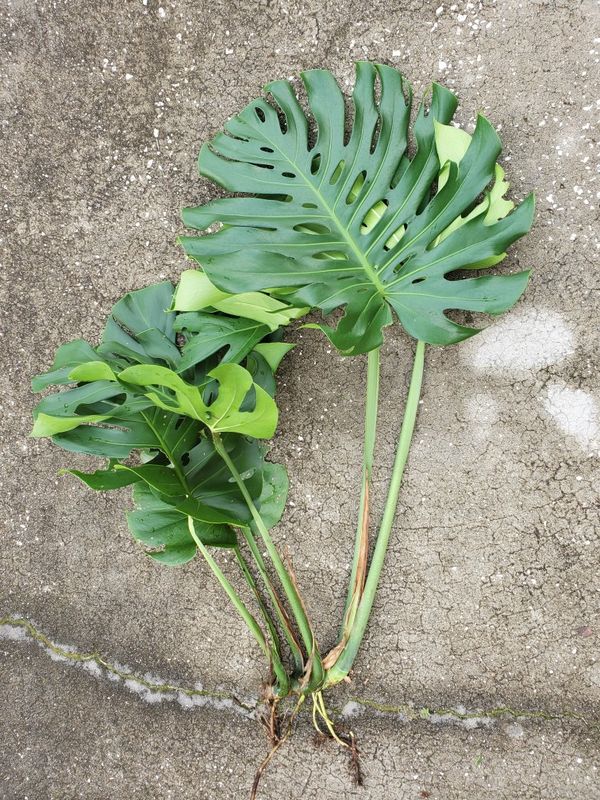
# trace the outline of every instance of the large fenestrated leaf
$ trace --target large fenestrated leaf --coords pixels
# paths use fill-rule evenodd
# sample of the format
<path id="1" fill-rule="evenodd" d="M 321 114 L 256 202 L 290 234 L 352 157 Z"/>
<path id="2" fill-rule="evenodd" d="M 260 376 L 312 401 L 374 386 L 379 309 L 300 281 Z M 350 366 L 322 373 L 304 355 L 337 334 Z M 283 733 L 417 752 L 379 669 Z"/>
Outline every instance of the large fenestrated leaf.
<path id="1" fill-rule="evenodd" d="M 449 279 L 460 268 L 487 267 L 532 225 L 533 197 L 529 197 L 507 217 L 489 226 L 482 211 L 438 241 L 438 237 L 463 215 L 469 213 L 494 176 L 501 145 L 495 130 L 481 115 L 469 145 L 459 162 L 441 163 L 436 149 L 435 124 L 450 122 L 457 103 L 455 95 L 434 83 L 428 105 L 421 104 L 413 129 L 416 151 L 412 157 L 407 152 L 411 100 L 409 87 L 395 68 L 359 62 L 353 98 L 354 115 L 349 136 L 343 96 L 330 72 L 315 69 L 301 75 L 317 130 L 315 143 L 310 144 L 309 121 L 288 81 L 278 81 L 265 86 L 273 102 L 257 98 L 225 125 L 225 131 L 203 146 L 199 159 L 200 172 L 230 191 L 245 195 L 218 199 L 182 214 L 187 225 L 203 231 L 215 222 L 224 224 L 219 231 L 182 239 L 186 253 L 198 261 L 211 281 L 224 292 L 285 291 L 298 303 L 321 309 L 326 315 L 342 306 L 346 313 L 336 328 L 324 328 L 336 346 L 345 354 L 365 352 L 382 343 L 382 327 L 392 322 L 392 308 L 409 334 L 434 344 L 450 344 L 477 332 L 452 322 L 444 313 L 451 308 L 497 314 L 515 303 L 526 285 L 528 274 Z M 443 186 L 437 180 L 443 169 Z M 377 100 L 376 79 L 381 91 Z"/>

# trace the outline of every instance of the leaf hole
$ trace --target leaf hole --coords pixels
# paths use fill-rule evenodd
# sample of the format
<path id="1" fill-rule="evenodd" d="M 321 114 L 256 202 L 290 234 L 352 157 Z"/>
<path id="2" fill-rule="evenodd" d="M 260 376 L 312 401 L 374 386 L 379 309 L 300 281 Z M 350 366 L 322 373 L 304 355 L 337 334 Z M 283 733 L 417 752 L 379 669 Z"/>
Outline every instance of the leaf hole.
<path id="1" fill-rule="evenodd" d="M 384 251 L 389 251 L 393 249 L 400 241 L 406 230 L 407 225 L 402 225 L 391 235 L 385 243 L 384 247 Z"/>
<path id="2" fill-rule="evenodd" d="M 421 283 L 425 281 L 427 279 L 424 277 L 420 277 L 416 278 L 411 282 L 413 285 Z"/>
<path id="3" fill-rule="evenodd" d="M 311 161 L 311 165 L 310 170 L 313 175 L 317 173 L 320 167 L 321 161 L 321 154 L 316 154 Z"/>
<path id="4" fill-rule="evenodd" d="M 357 176 L 346 198 L 346 204 L 350 205 L 356 200 L 361 190 L 365 183 L 367 174 L 366 170 L 362 170 Z"/>
<path id="5" fill-rule="evenodd" d="M 256 115 L 260 122 L 264 123 L 266 119 L 266 116 L 262 108 L 258 107 L 255 107 L 255 111 Z"/>
<path id="6" fill-rule="evenodd" d="M 373 85 L 373 99 L 378 112 L 376 121 L 373 130 L 371 139 L 370 152 L 374 153 L 378 143 L 381 131 L 382 121 L 380 110 L 382 95 L 382 90 L 381 77 L 377 71 Z"/>
<path id="7" fill-rule="evenodd" d="M 331 260 L 346 261 L 348 260 L 347 256 L 344 252 L 340 251 L 328 250 L 330 251 L 321 251 L 313 254 L 313 258 L 317 260 Z"/>
<path id="8" fill-rule="evenodd" d="M 381 130 L 381 118 L 382 117 L 378 116 L 375 126 L 373 130 L 370 148 L 370 153 L 372 154 L 374 153 L 378 143 Z"/>
<path id="9" fill-rule="evenodd" d="M 287 172 L 282 172 L 282 176 L 284 177 L 291 178 L 291 179 L 296 178 L 296 174 L 295 173 L 286 171 Z"/>
<path id="10" fill-rule="evenodd" d="M 288 132 L 288 125 L 287 118 L 283 110 L 279 105 L 275 97 L 271 93 L 267 93 L 267 98 L 269 106 L 274 110 L 277 116 L 278 121 L 281 133 L 284 135 Z"/>
<path id="11" fill-rule="evenodd" d="M 272 153 L 275 151 L 271 148 L 266 146 L 263 146 L 259 149 L 263 152 L 268 153 Z"/>
<path id="12" fill-rule="evenodd" d="M 318 208 L 317 204 L 308 202 L 302 204 L 302 207 L 308 209 L 316 209 Z"/>
<path id="13" fill-rule="evenodd" d="M 304 223 L 302 224 L 298 224 L 293 227 L 294 231 L 307 233 L 313 235 L 323 235 L 330 234 L 331 230 L 325 225 L 317 223 Z"/>
<path id="14" fill-rule="evenodd" d="M 369 210 L 363 219 L 360 228 L 360 233 L 364 235 L 370 233 L 377 224 L 383 217 L 387 208 L 389 203 L 386 199 L 382 199 L 373 205 Z"/>
<path id="15" fill-rule="evenodd" d="M 339 179 L 341 175 L 345 165 L 345 160 L 341 160 L 336 167 L 329 180 L 330 185 L 335 184 Z"/>

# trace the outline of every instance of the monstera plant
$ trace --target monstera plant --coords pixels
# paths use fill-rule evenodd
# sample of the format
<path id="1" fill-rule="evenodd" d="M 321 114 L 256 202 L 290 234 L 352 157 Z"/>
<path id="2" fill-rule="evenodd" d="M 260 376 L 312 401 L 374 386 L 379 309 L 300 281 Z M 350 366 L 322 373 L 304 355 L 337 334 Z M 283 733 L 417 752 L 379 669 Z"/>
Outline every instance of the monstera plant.
<path id="1" fill-rule="evenodd" d="M 42 399 L 36 410 L 34 436 L 51 436 L 62 448 L 109 458 L 107 467 L 90 474 L 70 470 L 97 491 L 133 485 L 135 510 L 128 514 L 129 529 L 157 561 L 172 565 L 185 563 L 200 551 L 268 659 L 273 674 L 269 696 L 272 707 L 289 694 L 313 701 L 313 719 L 343 744 L 324 706 L 323 690 L 348 677 L 368 624 L 389 540 L 418 408 L 426 345 L 452 345 L 478 332 L 468 321 L 474 312 L 496 315 L 510 308 L 523 293 L 530 273 L 485 274 L 502 261 L 510 244 L 530 230 L 535 205 L 531 195 L 515 208 L 500 164 L 501 141 L 487 118 L 479 116 L 472 135 L 451 124 L 458 99 L 437 83 L 420 106 L 411 129 L 412 88 L 398 71 L 385 65 L 359 62 L 350 113 L 339 86 L 327 70 L 303 72 L 304 103 L 286 80 L 273 82 L 200 151 L 199 172 L 232 194 L 183 211 L 184 225 L 201 233 L 179 239 L 197 268 L 184 271 L 177 289 L 165 283 L 130 293 L 115 305 L 98 348 L 77 340 L 59 349 L 52 371 L 33 381 L 37 391 L 57 383 L 72 387 Z M 283 514 L 287 484 L 285 469 L 266 460 L 261 440 L 273 436 L 277 421 L 274 372 L 291 345 L 282 341 L 282 330 L 311 311 L 315 313 L 303 326 L 320 329 L 343 356 L 368 355 L 362 480 L 353 562 L 339 642 L 321 652 L 295 576 L 278 551 L 269 532 Z M 396 321 L 415 342 L 410 384 L 384 511 L 371 553 L 369 499 L 376 440 L 380 358 L 385 329 Z M 210 550 L 213 546 L 233 549 L 255 611 L 225 575 Z"/>

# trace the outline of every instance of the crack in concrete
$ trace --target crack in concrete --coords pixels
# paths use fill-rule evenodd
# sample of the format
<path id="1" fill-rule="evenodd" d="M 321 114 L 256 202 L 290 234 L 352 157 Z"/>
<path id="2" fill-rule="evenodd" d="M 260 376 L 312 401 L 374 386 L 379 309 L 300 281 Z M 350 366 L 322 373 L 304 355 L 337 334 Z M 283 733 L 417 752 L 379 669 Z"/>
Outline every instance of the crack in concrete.
<path id="1" fill-rule="evenodd" d="M 81 653 L 69 646 L 57 644 L 40 631 L 26 618 L 14 616 L 6 616 L 0 619 L 0 639 L 19 641 L 34 640 L 51 658 L 75 665 L 88 666 L 88 671 L 99 677 L 103 669 L 109 679 L 122 681 L 129 690 L 136 693 L 147 702 L 158 702 L 164 700 L 175 700 L 187 708 L 204 705 L 220 708 L 233 708 L 246 715 L 253 716 L 258 704 L 257 700 L 242 700 L 234 694 L 223 691 L 203 689 L 198 686 L 192 688 L 179 686 L 148 676 L 140 676 L 127 667 L 107 660 L 102 654 L 95 652 Z"/>
<path id="2" fill-rule="evenodd" d="M 243 700 L 231 692 L 204 689 L 197 685 L 193 688 L 179 686 L 148 675 L 141 676 L 127 667 L 108 660 L 98 652 L 80 653 L 70 646 L 55 643 L 24 617 L 8 615 L 0 619 L 0 639 L 21 642 L 34 641 L 54 660 L 82 666 L 99 678 L 103 669 L 108 679 L 123 682 L 124 686 L 147 702 L 176 701 L 185 708 L 208 706 L 218 709 L 227 709 L 254 718 L 260 705 L 259 698 L 250 698 Z M 407 703 L 396 705 L 381 703 L 368 698 L 353 696 L 337 713 L 344 717 L 356 716 L 370 710 L 378 714 L 396 716 L 405 721 L 425 720 L 434 723 L 452 722 L 471 727 L 493 724 L 497 720 L 504 718 L 538 721 L 571 721 L 580 723 L 592 730 L 600 732 L 600 721 L 570 710 L 553 711 L 516 709 L 506 705 L 476 711 L 469 711 L 461 707 L 420 707 Z"/>

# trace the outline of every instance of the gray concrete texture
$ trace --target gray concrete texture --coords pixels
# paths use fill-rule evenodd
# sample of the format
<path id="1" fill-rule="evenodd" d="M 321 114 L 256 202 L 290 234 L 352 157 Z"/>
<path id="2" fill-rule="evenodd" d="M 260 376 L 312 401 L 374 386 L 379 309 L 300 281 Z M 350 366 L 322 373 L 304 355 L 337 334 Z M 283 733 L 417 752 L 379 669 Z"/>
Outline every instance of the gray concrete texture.
<path id="1" fill-rule="evenodd" d="M 0 796 L 12 800 L 59 798 L 245 798 L 267 740 L 247 711 L 265 673 L 255 647 L 200 561 L 173 571 L 150 562 L 132 541 L 124 523 L 129 492 L 97 495 L 56 472 L 65 465 L 91 466 L 93 460 L 70 457 L 47 442 L 28 439 L 32 406 L 29 379 L 48 365 L 58 344 L 80 335 L 96 342 L 106 313 L 124 292 L 167 277 L 175 280 L 186 263 L 176 243 L 181 206 L 208 200 L 216 190 L 195 174 L 197 149 L 269 79 L 295 76 L 301 69 L 326 65 L 349 88 L 355 59 L 383 60 L 403 70 L 419 95 L 432 78 L 457 91 L 461 100 L 457 118 L 469 127 L 480 109 L 498 126 L 505 145 L 503 160 L 516 199 L 535 188 L 539 204 L 534 231 L 512 249 L 506 265 L 534 268 L 531 286 L 515 310 L 463 346 L 428 350 L 423 399 L 394 534 L 371 626 L 350 684 L 330 697 L 359 737 L 366 786 L 353 787 L 344 754 L 332 746 L 316 747 L 306 720 L 271 765 L 260 791 L 263 798 L 537 798 L 600 798 L 598 704 L 600 697 L 598 554 L 598 457 L 600 446 L 598 335 L 598 152 L 600 16 L 596 1 L 323 2 L 39 2 L 2 0 L 0 7 L 2 324 L 2 544 L 0 552 L 2 711 L 0 718 Z M 365 359 L 342 360 L 314 330 L 294 333 L 299 344 L 281 371 L 279 398 L 283 418 L 272 456 L 288 465 L 292 484 L 289 508 L 275 538 L 288 546 L 323 648 L 334 643 L 350 564 L 360 464 Z M 384 345 L 381 422 L 374 490 L 374 511 L 380 510 L 405 396 L 412 342 L 394 327 Z M 203 696 L 198 685 L 242 701 Z M 421 708 L 449 710 L 420 720 Z"/>

